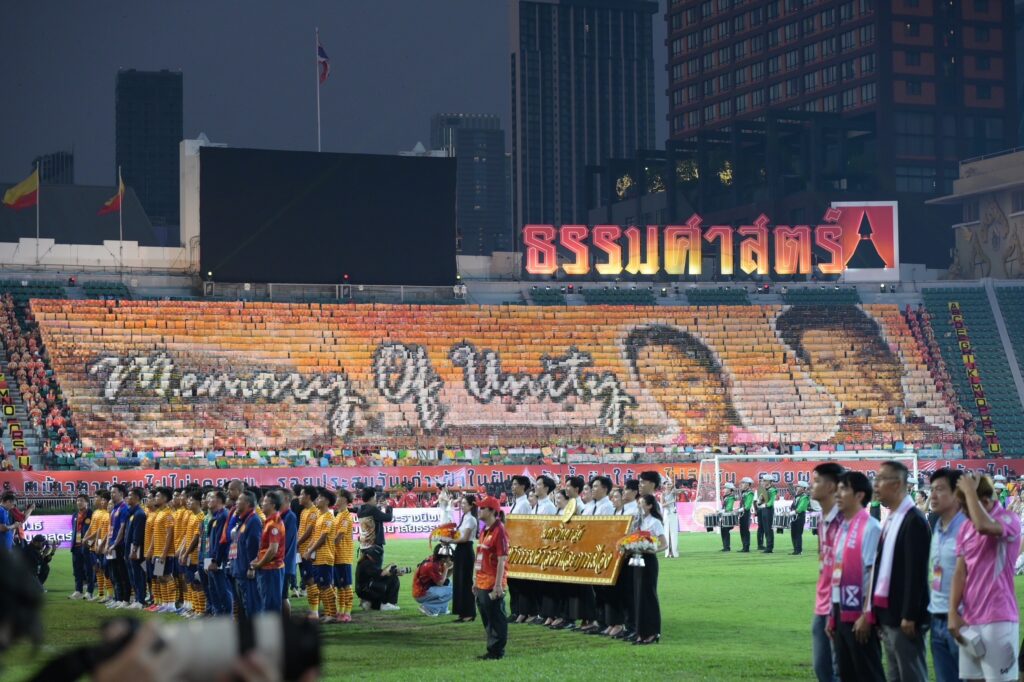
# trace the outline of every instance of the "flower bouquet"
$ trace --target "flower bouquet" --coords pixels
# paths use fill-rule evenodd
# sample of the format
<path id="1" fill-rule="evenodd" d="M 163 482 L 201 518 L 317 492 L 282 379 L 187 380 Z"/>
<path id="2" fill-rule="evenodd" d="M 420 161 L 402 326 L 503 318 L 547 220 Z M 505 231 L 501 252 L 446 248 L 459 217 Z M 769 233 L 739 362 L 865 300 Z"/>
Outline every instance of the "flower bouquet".
<path id="1" fill-rule="evenodd" d="M 646 565 L 642 555 L 645 553 L 654 553 L 657 549 L 657 540 L 648 531 L 638 531 L 625 536 L 618 541 L 617 545 L 620 552 L 625 553 L 629 553 L 630 557 L 628 565 L 633 566 L 642 567 Z"/>
<path id="2" fill-rule="evenodd" d="M 452 548 L 449 542 L 444 542 L 444 540 L 452 541 L 458 538 L 459 534 L 455 523 L 447 523 L 437 527 L 431 532 L 428 542 L 431 546 L 434 542 L 442 542 L 441 556 L 452 556 Z"/>

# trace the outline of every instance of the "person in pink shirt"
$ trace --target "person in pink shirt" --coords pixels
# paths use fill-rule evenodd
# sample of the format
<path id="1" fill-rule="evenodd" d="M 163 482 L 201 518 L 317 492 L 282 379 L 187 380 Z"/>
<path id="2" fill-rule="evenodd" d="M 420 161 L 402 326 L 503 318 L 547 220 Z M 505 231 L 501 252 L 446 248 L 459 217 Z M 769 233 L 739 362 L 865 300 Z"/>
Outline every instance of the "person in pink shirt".
<path id="1" fill-rule="evenodd" d="M 1014 587 L 1014 567 L 1021 548 L 1021 527 L 1019 518 L 995 502 L 994 487 L 989 478 L 968 472 L 957 483 L 957 495 L 971 522 L 962 524 L 957 537 L 957 563 L 951 587 L 948 618 L 949 631 L 960 645 L 959 676 L 965 680 L 984 680 L 988 682 L 1017 681 L 1019 674 L 1018 664 L 1019 644 L 1019 613 Z"/>
<path id="2" fill-rule="evenodd" d="M 821 506 L 821 521 L 818 526 L 819 564 L 820 571 L 817 586 L 812 629 L 812 646 L 813 666 L 818 682 L 837 682 L 839 678 L 835 652 L 826 630 L 829 617 L 832 611 L 832 580 L 834 564 L 834 547 L 842 525 L 843 517 L 839 512 L 836 500 L 839 479 L 844 469 L 834 461 L 817 465 L 814 470 L 811 496 Z"/>

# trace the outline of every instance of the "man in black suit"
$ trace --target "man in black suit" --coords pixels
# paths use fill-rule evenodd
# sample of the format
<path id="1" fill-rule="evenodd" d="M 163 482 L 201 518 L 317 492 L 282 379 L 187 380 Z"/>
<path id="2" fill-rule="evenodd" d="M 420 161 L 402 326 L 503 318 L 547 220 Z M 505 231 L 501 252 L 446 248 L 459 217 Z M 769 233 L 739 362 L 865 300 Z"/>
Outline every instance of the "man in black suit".
<path id="1" fill-rule="evenodd" d="M 926 659 L 925 634 L 930 621 L 928 609 L 929 600 L 928 569 L 930 546 L 930 527 L 925 516 L 914 504 L 908 493 L 908 469 L 898 461 L 886 461 L 873 481 L 875 495 L 889 511 L 878 546 L 872 589 L 872 600 L 875 619 L 879 627 L 888 669 L 888 681 L 893 682 L 924 682 L 928 680 Z"/>

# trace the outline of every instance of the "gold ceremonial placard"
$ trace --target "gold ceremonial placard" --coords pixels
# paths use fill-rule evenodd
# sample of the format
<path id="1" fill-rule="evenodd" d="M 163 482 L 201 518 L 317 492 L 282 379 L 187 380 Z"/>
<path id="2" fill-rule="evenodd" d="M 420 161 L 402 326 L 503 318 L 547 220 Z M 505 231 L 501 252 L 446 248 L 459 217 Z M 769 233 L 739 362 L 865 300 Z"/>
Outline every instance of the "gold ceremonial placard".
<path id="1" fill-rule="evenodd" d="M 507 565 L 510 578 L 608 586 L 616 584 L 624 557 L 618 553 L 617 542 L 627 534 L 632 520 L 632 516 L 574 516 L 567 520 L 559 516 L 509 515 L 506 520 L 506 529 L 509 535 L 510 551 Z"/>

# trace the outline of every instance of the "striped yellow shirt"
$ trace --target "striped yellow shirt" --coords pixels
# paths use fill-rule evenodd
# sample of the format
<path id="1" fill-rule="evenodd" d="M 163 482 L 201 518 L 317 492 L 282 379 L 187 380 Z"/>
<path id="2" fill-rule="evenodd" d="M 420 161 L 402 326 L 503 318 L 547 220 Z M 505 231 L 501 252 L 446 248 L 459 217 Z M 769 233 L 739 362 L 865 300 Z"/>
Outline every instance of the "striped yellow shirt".
<path id="1" fill-rule="evenodd" d="M 174 548 L 168 544 L 167 537 L 168 530 L 173 530 L 173 526 L 174 518 L 171 511 L 165 508 L 156 511 L 156 517 L 153 528 L 154 535 L 153 550 L 154 557 L 159 558 L 166 558 L 174 555 Z"/>
<path id="2" fill-rule="evenodd" d="M 311 506 L 302 510 L 299 523 L 298 531 L 298 537 L 301 538 L 308 528 L 314 523 L 318 513 L 317 509 Z M 314 533 L 310 533 L 309 537 L 302 543 L 298 545 L 298 552 L 301 554 L 305 553 L 314 540 Z"/>
<path id="3" fill-rule="evenodd" d="M 154 555 L 155 524 L 157 511 L 153 510 L 147 510 L 145 526 L 144 545 L 144 556 L 148 559 L 152 559 Z"/>
<path id="4" fill-rule="evenodd" d="M 100 545 L 108 537 L 110 526 L 110 516 L 108 511 L 98 509 L 93 511 L 90 529 L 93 533 L 93 538 L 92 551 L 97 553 L 101 551 Z"/>
<path id="5" fill-rule="evenodd" d="M 335 565 L 352 564 L 354 560 L 353 523 L 353 516 L 347 508 L 343 508 L 337 515 L 334 522 L 335 534 Z"/>
<path id="6" fill-rule="evenodd" d="M 198 536 L 202 525 L 205 514 L 201 512 L 195 513 L 189 511 L 187 515 L 187 521 L 183 544 L 186 550 Z M 199 549 L 200 543 L 197 542 L 194 549 L 187 557 L 187 565 L 192 566 L 199 564 Z"/>
<path id="7" fill-rule="evenodd" d="M 313 545 L 322 537 L 326 537 L 325 541 L 316 551 L 316 555 L 313 561 L 314 565 L 334 565 L 334 556 L 333 513 L 330 510 L 317 516 L 312 537 Z"/>
<path id="8" fill-rule="evenodd" d="M 179 508 L 170 512 L 173 520 L 173 549 L 172 553 L 176 553 L 182 549 L 183 542 L 187 531 L 191 514 L 186 508 Z"/>

